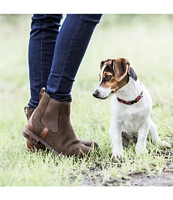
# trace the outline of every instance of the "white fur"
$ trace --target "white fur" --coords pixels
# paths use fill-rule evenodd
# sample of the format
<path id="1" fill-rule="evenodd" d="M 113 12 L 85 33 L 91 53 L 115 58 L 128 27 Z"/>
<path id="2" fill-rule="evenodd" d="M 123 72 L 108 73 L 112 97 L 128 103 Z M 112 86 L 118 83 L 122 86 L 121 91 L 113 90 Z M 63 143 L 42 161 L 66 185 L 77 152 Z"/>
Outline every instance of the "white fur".
<path id="1" fill-rule="evenodd" d="M 107 87 L 109 88 L 102 87 L 101 85 L 103 78 L 103 74 L 104 70 L 107 65 L 104 65 L 101 70 L 100 73 L 100 81 L 97 88 L 96 89 L 99 93 L 100 97 L 103 99 L 108 97 L 111 92 L 111 88 Z"/>
<path id="2" fill-rule="evenodd" d="M 152 139 L 153 143 L 163 145 L 161 146 L 171 147 L 167 142 L 161 141 L 158 135 L 156 125 L 151 121 L 150 116 L 152 109 L 152 101 L 151 97 L 149 93 L 143 84 L 141 84 L 138 80 L 136 81 L 129 77 L 129 82 L 123 87 L 116 92 L 111 98 L 111 114 L 110 135 L 112 140 L 113 152 L 113 157 L 123 158 L 122 132 L 122 131 L 127 133 L 130 137 L 137 136 L 136 152 L 137 154 L 146 152 L 146 144 L 148 133 L 150 132 Z M 129 101 L 133 100 L 140 94 L 143 89 L 143 97 L 136 103 L 132 105 L 126 105 L 118 101 L 117 98 L 118 97 L 124 100 Z M 105 90 L 102 90 L 103 95 Z"/>
<path id="3" fill-rule="evenodd" d="M 97 90 L 102 98 L 103 99 L 107 98 L 111 92 L 111 88 L 108 87 L 108 88 L 103 87 L 99 86 L 98 86 Z"/>

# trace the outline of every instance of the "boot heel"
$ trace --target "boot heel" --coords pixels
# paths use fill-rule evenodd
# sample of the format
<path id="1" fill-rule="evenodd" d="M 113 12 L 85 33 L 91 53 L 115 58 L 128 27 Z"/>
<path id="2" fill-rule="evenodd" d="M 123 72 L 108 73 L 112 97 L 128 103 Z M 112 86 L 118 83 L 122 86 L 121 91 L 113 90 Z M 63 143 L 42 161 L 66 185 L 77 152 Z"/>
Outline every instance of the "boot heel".
<path id="1" fill-rule="evenodd" d="M 28 140 L 29 140 L 30 143 L 34 145 L 38 145 L 39 143 L 40 142 L 36 140 L 32 137 L 30 137 L 30 135 L 24 132 L 22 133 L 24 137 Z"/>
<path id="2" fill-rule="evenodd" d="M 43 145 L 44 145 L 45 148 L 47 148 L 58 156 L 60 153 L 59 153 L 55 150 L 47 143 L 42 139 L 37 136 L 29 130 L 27 126 L 26 126 L 24 131 L 23 132 L 24 138 L 27 134 L 27 137 L 30 137 L 30 139 L 33 139 L 32 142 L 34 139 L 37 144 L 35 145 L 40 145 L 38 144 Z"/>

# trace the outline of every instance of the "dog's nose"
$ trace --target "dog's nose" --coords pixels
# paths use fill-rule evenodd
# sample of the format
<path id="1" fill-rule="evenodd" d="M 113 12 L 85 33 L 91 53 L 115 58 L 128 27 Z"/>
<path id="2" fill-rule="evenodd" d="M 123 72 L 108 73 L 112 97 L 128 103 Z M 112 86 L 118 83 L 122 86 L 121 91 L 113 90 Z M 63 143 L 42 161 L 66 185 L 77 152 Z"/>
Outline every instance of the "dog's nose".
<path id="1" fill-rule="evenodd" d="M 98 94 L 99 94 L 98 90 L 96 90 L 93 92 L 93 96 L 96 98 L 98 98 Z"/>

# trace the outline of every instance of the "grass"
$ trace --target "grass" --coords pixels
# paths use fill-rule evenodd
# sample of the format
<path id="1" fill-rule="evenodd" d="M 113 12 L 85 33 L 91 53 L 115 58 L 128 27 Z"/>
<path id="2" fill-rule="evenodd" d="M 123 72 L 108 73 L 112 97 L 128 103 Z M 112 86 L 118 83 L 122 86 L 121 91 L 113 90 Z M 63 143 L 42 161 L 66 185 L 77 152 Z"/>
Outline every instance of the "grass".
<path id="1" fill-rule="evenodd" d="M 82 159 L 71 158 L 63 156 L 58 157 L 49 152 L 29 153 L 25 151 L 25 140 L 22 135 L 23 128 L 26 124 L 26 119 L 22 108 L 27 104 L 29 97 L 29 87 L 27 61 L 27 49 L 30 26 L 30 15 L 18 16 L 13 20 L 8 16 L 0 15 L 0 39 L 1 43 L 0 52 L 0 145 L 0 186 L 84 186 L 89 185 L 104 186 L 120 185 L 124 184 L 123 180 L 125 180 L 125 185 L 130 185 L 129 181 L 132 174 L 143 173 L 150 175 L 162 173 L 163 169 L 167 168 L 169 163 L 173 162 L 172 150 L 162 149 L 148 142 L 147 146 L 149 153 L 140 157 L 135 155 L 135 144 L 132 143 L 129 147 L 124 149 L 125 153 L 125 158 L 123 162 L 118 161 L 114 163 L 111 159 L 111 141 L 109 136 L 110 110 L 110 100 L 100 101 L 92 97 L 92 93 L 98 83 L 99 64 L 101 60 L 111 57 L 115 58 L 120 57 L 127 57 L 141 80 L 146 86 L 152 95 L 153 101 L 153 107 L 152 118 L 157 125 L 159 133 L 162 139 L 173 143 L 173 97 L 172 93 L 173 89 L 173 59 L 172 55 L 173 49 L 173 45 L 172 34 L 173 30 L 172 23 L 173 17 L 169 15 L 104 15 L 93 36 L 77 76 L 72 93 L 73 98 L 71 118 L 75 130 L 79 138 L 83 140 L 92 140 L 98 142 L 100 147 L 99 151 L 93 151 L 90 157 Z"/>

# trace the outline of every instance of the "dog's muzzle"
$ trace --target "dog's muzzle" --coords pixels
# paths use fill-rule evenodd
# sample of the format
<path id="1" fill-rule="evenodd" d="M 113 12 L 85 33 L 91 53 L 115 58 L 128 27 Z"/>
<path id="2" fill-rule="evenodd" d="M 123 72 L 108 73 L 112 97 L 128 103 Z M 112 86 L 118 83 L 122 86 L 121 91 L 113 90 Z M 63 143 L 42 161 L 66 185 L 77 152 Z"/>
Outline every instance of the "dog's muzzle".
<path id="1" fill-rule="evenodd" d="M 96 89 L 93 94 L 94 97 L 100 99 L 102 99 L 103 100 L 108 98 L 110 94 L 110 91 L 109 93 L 101 90 L 101 91 L 98 89 Z"/>
<path id="2" fill-rule="evenodd" d="M 93 93 L 93 95 L 95 98 L 99 98 L 99 91 L 97 90 L 96 89 Z"/>

